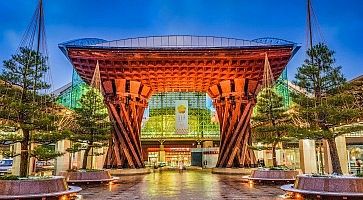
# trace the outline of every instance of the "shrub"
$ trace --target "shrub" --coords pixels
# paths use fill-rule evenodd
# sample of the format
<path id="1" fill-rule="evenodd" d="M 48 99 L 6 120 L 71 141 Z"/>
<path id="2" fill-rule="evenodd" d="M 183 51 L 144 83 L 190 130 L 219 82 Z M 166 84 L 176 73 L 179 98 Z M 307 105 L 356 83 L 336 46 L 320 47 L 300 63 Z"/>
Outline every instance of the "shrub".
<path id="1" fill-rule="evenodd" d="M 0 180 L 19 180 L 19 176 L 11 175 L 7 175 L 9 176 L 0 176 Z"/>

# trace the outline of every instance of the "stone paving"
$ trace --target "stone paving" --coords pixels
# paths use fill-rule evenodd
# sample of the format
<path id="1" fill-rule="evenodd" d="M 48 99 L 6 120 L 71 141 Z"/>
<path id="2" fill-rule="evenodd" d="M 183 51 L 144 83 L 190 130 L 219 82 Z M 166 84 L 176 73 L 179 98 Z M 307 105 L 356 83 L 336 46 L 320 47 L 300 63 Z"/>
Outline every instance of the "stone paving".
<path id="1" fill-rule="evenodd" d="M 177 200 L 181 199 L 185 200 L 190 199 L 195 200 L 204 199 L 202 200 L 217 199 L 237 199 L 241 200 L 254 199 L 258 199 L 262 200 L 267 199 L 285 199 L 283 191 L 279 189 L 279 186 L 251 185 L 243 181 L 240 176 L 232 176 L 211 174 L 210 171 L 184 171 L 182 174 L 177 171 L 163 171 L 146 175 L 132 176 L 127 176 L 121 177 L 119 181 L 110 185 L 96 186 L 97 185 L 80 186 L 84 189 L 79 193 L 79 199 L 90 200 L 109 200 L 124 199 L 128 200 L 137 199 L 143 200 L 146 199 L 165 200 L 170 199 Z"/>

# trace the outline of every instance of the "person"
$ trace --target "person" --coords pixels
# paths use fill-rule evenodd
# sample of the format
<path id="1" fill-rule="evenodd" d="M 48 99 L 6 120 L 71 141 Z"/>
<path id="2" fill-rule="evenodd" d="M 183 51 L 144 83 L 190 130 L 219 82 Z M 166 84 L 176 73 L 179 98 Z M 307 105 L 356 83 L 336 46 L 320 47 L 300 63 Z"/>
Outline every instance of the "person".
<path id="1" fill-rule="evenodd" d="M 258 167 L 265 167 L 265 164 L 263 159 L 258 159 L 257 163 L 258 165 Z"/>
<path id="2" fill-rule="evenodd" d="M 184 172 L 182 171 L 183 169 L 183 162 L 179 162 L 179 173 Z"/>
<path id="3" fill-rule="evenodd" d="M 204 168 L 207 168 L 207 164 L 208 164 L 206 159 L 204 162 Z"/>
<path id="4" fill-rule="evenodd" d="M 157 167 L 156 162 L 153 162 L 153 168 L 156 169 L 158 168 L 158 165 Z"/>
<path id="5" fill-rule="evenodd" d="M 362 173 L 361 172 L 361 169 L 362 161 L 358 159 L 356 159 L 357 175 L 358 174 Z"/>

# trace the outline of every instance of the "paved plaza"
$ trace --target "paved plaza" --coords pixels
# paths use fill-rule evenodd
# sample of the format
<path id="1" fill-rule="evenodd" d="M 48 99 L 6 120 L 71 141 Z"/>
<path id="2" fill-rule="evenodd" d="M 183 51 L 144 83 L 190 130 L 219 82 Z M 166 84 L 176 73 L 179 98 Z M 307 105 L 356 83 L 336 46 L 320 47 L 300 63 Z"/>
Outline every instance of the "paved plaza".
<path id="1" fill-rule="evenodd" d="M 213 199 L 239 199 L 243 200 L 252 199 L 284 199 L 284 192 L 277 186 L 255 185 L 251 185 L 241 179 L 241 176 L 232 176 L 211 174 L 210 171 L 184 171 L 182 174 L 177 171 L 163 171 L 146 175 L 132 176 L 127 176 L 121 177 L 119 181 L 110 185 L 98 186 L 94 185 L 82 186 L 83 190 L 80 193 L 80 199 L 91 200 L 125 199 L 129 200 L 134 199 L 171 199 L 176 200 L 181 199 L 185 200 L 190 199 L 202 199 L 206 200 Z"/>

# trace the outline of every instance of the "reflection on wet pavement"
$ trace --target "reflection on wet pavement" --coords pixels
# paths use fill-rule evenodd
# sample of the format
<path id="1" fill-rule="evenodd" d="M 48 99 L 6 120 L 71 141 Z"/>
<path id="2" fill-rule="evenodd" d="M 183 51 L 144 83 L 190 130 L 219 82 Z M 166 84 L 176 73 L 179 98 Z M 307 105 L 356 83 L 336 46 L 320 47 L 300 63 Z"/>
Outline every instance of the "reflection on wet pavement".
<path id="1" fill-rule="evenodd" d="M 240 199 L 244 200 L 251 199 L 284 199 L 284 192 L 277 186 L 251 185 L 241 180 L 241 176 L 231 176 L 211 174 L 209 171 L 185 171 L 181 173 L 173 171 L 164 171 L 145 175 L 120 177 L 120 180 L 110 185 L 97 186 L 93 185 L 85 186 L 80 186 L 84 189 L 80 193 L 81 199 L 90 200 L 97 200 L 125 199 L 129 200 L 134 199 L 171 199 L 175 200 L 182 199 L 209 199 Z"/>

